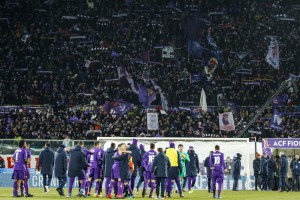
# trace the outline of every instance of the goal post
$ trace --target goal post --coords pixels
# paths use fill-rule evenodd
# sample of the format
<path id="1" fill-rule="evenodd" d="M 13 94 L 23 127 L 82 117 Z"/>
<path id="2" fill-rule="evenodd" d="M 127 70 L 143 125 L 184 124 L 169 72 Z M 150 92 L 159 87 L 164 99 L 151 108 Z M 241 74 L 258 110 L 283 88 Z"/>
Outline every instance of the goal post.
<path id="1" fill-rule="evenodd" d="M 138 145 L 143 144 L 147 152 L 150 148 L 150 143 L 155 143 L 156 148 L 160 147 L 164 148 L 169 147 L 169 141 L 174 141 L 176 148 L 180 144 L 184 145 L 184 149 L 185 153 L 188 150 L 189 146 L 193 146 L 195 151 L 198 155 L 200 164 L 200 174 L 197 182 L 196 189 L 206 189 L 207 184 L 206 179 L 206 171 L 204 168 L 203 163 L 206 157 L 209 156 L 209 152 L 214 150 L 215 145 L 220 145 L 220 150 L 224 155 L 225 162 L 230 163 L 225 160 L 229 157 L 232 160 L 236 155 L 238 153 L 242 154 L 242 168 L 241 175 L 242 179 L 239 183 L 239 189 L 249 190 L 253 189 L 253 177 L 251 177 L 251 173 L 253 175 L 252 162 L 255 157 L 255 149 L 254 145 L 251 145 L 248 138 L 181 138 L 165 138 L 161 137 L 157 138 L 139 137 L 134 137 L 134 138 L 138 140 Z M 132 142 L 132 137 L 96 137 L 101 142 L 104 149 L 109 148 L 111 143 L 113 142 L 117 144 L 123 143 L 127 144 Z M 232 189 L 232 181 L 231 174 L 227 174 L 224 179 L 223 189 Z M 259 149 L 258 152 L 262 152 Z"/>

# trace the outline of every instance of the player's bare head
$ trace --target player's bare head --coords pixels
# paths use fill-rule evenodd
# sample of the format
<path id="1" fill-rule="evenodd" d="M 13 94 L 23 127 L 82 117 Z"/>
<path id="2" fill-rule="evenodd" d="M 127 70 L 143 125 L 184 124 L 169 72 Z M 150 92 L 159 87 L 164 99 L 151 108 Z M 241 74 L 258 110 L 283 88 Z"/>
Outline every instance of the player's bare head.
<path id="1" fill-rule="evenodd" d="M 96 141 L 94 146 L 99 148 L 101 145 L 100 141 Z"/>
<path id="2" fill-rule="evenodd" d="M 150 149 L 155 149 L 155 144 L 153 143 L 150 144 Z"/>
<path id="3" fill-rule="evenodd" d="M 126 151 L 127 149 L 127 145 L 125 143 L 121 143 L 119 147 L 121 151 Z"/>
<path id="4" fill-rule="evenodd" d="M 116 144 L 115 143 L 111 143 L 110 147 L 114 149 L 116 148 Z"/>
<path id="5" fill-rule="evenodd" d="M 163 148 L 159 148 L 156 150 L 160 153 L 162 153 L 164 151 Z"/>
<path id="6" fill-rule="evenodd" d="M 215 145 L 215 149 L 216 151 L 220 150 L 220 146 L 219 145 Z"/>
<path id="7" fill-rule="evenodd" d="M 22 148 L 26 147 L 26 141 L 24 140 L 20 140 L 19 143 L 19 147 Z"/>
<path id="8" fill-rule="evenodd" d="M 46 142 L 45 145 L 45 147 L 50 147 L 51 146 L 49 142 Z"/>
<path id="9" fill-rule="evenodd" d="M 182 151 L 184 146 L 181 144 L 179 144 L 178 147 L 179 151 Z"/>
<path id="10" fill-rule="evenodd" d="M 76 144 L 79 146 L 83 147 L 84 146 L 84 142 L 82 141 L 80 141 Z"/>

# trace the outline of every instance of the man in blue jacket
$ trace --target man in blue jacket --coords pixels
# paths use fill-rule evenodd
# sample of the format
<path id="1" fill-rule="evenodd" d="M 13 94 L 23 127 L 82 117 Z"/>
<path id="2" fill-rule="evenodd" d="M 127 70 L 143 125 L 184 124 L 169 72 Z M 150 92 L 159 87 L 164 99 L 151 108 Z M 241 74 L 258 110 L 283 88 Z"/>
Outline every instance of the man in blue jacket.
<path id="1" fill-rule="evenodd" d="M 300 162 L 299 155 L 296 155 L 294 160 L 292 161 L 290 166 L 292 171 L 293 177 L 293 190 L 296 191 L 300 191 L 300 179 L 299 181 L 300 173 Z"/>
<path id="2" fill-rule="evenodd" d="M 267 186 L 268 174 L 267 156 L 268 155 L 264 153 L 262 157 L 261 158 L 260 168 L 260 172 L 262 180 L 261 186 L 262 184 L 262 190 L 267 190 Z"/>
<path id="3" fill-rule="evenodd" d="M 66 177 L 67 167 L 67 156 L 65 150 L 65 145 L 62 144 L 57 151 L 57 154 L 55 159 L 54 172 L 55 176 L 58 180 L 59 181 L 59 185 L 57 189 L 56 190 L 60 196 L 64 196 L 64 193 L 63 188 L 67 181 L 67 175 Z"/>
<path id="4" fill-rule="evenodd" d="M 89 164 L 86 159 L 86 156 L 82 150 L 83 146 L 84 148 L 84 143 L 83 141 L 79 141 L 77 145 L 70 151 L 70 161 L 68 171 L 68 175 L 70 178 L 69 182 L 68 195 L 67 197 L 70 198 L 72 194 L 72 190 L 75 179 L 75 177 L 78 177 L 79 180 L 83 180 L 82 181 L 79 194 L 76 196 L 81 197 L 86 197 L 84 189 L 85 189 L 85 185 L 86 181 L 85 176 L 85 171 L 89 166 Z"/>
<path id="5" fill-rule="evenodd" d="M 241 179 L 241 174 L 240 176 L 241 170 L 241 159 L 242 155 L 240 153 L 237 153 L 236 157 L 237 156 L 233 162 L 232 169 L 232 177 L 234 181 L 233 185 L 233 189 L 231 190 L 235 191 L 238 191 L 238 180 Z"/>
<path id="6" fill-rule="evenodd" d="M 41 174 L 43 175 L 43 180 L 44 192 L 48 192 L 50 191 L 49 188 L 52 178 L 53 171 L 54 165 L 54 153 L 50 147 L 50 143 L 46 143 L 45 146 L 44 150 L 42 151 L 41 152 L 39 156 L 38 166 L 38 170 L 41 170 Z"/>
<path id="7" fill-rule="evenodd" d="M 105 183 L 105 188 L 106 196 L 108 195 L 109 185 L 111 181 L 112 165 L 113 167 L 114 162 L 113 158 L 115 151 L 116 145 L 115 143 L 111 143 L 110 147 L 105 151 L 104 155 L 103 160 L 104 176 L 106 180 Z"/>
<path id="8" fill-rule="evenodd" d="M 284 152 L 280 152 L 279 154 L 280 158 L 280 164 L 279 169 L 280 177 L 281 187 L 281 191 L 279 192 L 284 192 L 286 190 L 288 193 L 290 190 L 290 188 L 286 182 L 287 175 L 288 171 L 288 161 L 286 155 L 285 156 Z"/>
<path id="9" fill-rule="evenodd" d="M 274 158 L 273 160 L 273 155 L 271 155 L 271 156 L 267 161 L 268 170 L 267 174 L 268 182 L 268 190 L 272 190 L 273 188 L 274 176 L 276 169 L 276 164 Z"/>
<path id="10" fill-rule="evenodd" d="M 210 151 L 210 155 L 207 157 L 206 158 L 204 162 L 204 166 L 206 169 L 207 178 L 208 190 L 209 194 L 211 191 L 211 171 L 210 162 L 209 164 L 210 157 L 213 152 L 214 151 Z"/>

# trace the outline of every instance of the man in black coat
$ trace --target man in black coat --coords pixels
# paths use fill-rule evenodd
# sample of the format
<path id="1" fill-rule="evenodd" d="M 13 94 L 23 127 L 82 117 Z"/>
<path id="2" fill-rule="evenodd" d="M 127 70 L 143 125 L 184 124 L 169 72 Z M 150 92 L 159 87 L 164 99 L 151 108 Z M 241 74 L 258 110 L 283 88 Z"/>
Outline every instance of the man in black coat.
<path id="1" fill-rule="evenodd" d="M 280 152 L 279 154 L 280 158 L 279 175 L 280 173 L 279 177 L 281 185 L 281 191 L 279 192 L 284 192 L 285 188 L 288 193 L 291 190 L 289 186 L 286 182 L 287 175 L 288 171 L 288 160 L 285 154 L 283 153 L 285 152 Z"/>
<path id="2" fill-rule="evenodd" d="M 89 164 L 86 159 L 86 156 L 82 150 L 82 149 L 84 146 L 84 145 L 83 141 L 79 141 L 77 145 L 70 151 L 70 161 L 68 171 L 68 175 L 70 178 L 69 183 L 68 194 L 68 198 L 70 198 L 72 194 L 72 189 L 75 179 L 75 177 L 78 177 L 78 181 L 82 181 L 79 194 L 76 196 L 81 197 L 86 197 L 84 189 L 85 189 L 86 178 L 85 175 L 85 168 L 86 170 L 89 166 Z"/>
<path id="3" fill-rule="evenodd" d="M 256 192 L 258 189 L 257 187 L 259 183 L 259 187 L 260 189 L 259 178 L 260 166 L 261 158 L 260 160 L 260 155 L 259 153 L 255 153 L 257 154 L 255 155 L 256 157 L 254 161 L 253 159 L 253 166 L 255 181 L 255 188 Z"/>
<path id="4" fill-rule="evenodd" d="M 154 158 L 151 171 L 155 176 L 156 182 L 156 199 L 160 198 L 164 198 L 165 186 L 165 179 L 166 179 L 168 175 L 168 171 L 171 165 L 169 160 L 168 158 L 163 151 L 163 148 L 158 148 L 158 155 L 154 157 Z M 161 193 L 160 191 L 161 188 Z"/>
<path id="5" fill-rule="evenodd" d="M 187 153 L 189 156 L 190 162 L 189 160 L 186 164 L 186 173 L 188 185 L 189 194 L 193 193 L 193 188 L 196 182 L 196 178 L 200 171 L 199 163 L 199 159 L 197 154 L 195 152 L 193 147 L 191 145 Z"/>
<path id="6" fill-rule="evenodd" d="M 239 153 L 237 153 L 236 157 L 233 162 L 232 167 L 232 177 L 234 181 L 233 185 L 233 189 L 231 190 L 235 191 L 238 191 L 238 180 L 241 179 L 241 174 L 240 176 L 241 170 L 241 159 L 242 155 Z"/>
<path id="7" fill-rule="evenodd" d="M 273 186 L 274 179 L 274 175 L 276 170 L 276 164 L 274 159 L 273 158 L 273 154 L 267 161 L 268 170 L 267 175 L 268 173 L 267 177 L 268 175 L 267 179 L 268 177 L 268 190 L 272 190 Z"/>
<path id="8" fill-rule="evenodd" d="M 43 175 L 43 180 L 44 192 L 50 192 L 49 187 L 51 183 L 53 171 L 54 163 L 54 153 L 50 147 L 50 143 L 46 143 L 45 146 L 44 150 L 42 150 L 39 156 L 38 165 L 38 170 L 40 170 L 42 175 Z"/>
<path id="9" fill-rule="evenodd" d="M 114 163 L 113 157 L 115 152 L 116 145 L 115 143 L 111 143 L 110 147 L 105 151 L 103 159 L 104 172 L 104 176 L 106 180 L 105 183 L 105 188 L 106 196 L 108 193 L 109 185 L 111 181 L 111 178 L 112 166 Z"/>
<path id="10" fill-rule="evenodd" d="M 67 167 L 67 156 L 65 150 L 65 145 L 62 144 L 57 151 L 56 158 L 55 156 L 54 168 L 54 172 L 55 176 L 58 180 L 59 181 L 59 185 L 57 189 L 56 190 L 59 194 L 60 196 L 64 196 L 64 193 L 63 188 L 67 181 L 67 175 L 66 177 Z"/>
<path id="11" fill-rule="evenodd" d="M 134 171 L 131 177 L 131 181 L 130 185 L 132 190 L 134 190 L 135 184 L 135 180 L 137 175 L 138 169 L 141 165 L 141 155 L 140 151 L 137 146 L 137 141 L 138 143 L 137 139 L 133 139 L 132 144 L 130 144 L 130 146 L 128 150 L 132 152 L 131 154 L 133 161 L 135 168 L 134 166 Z"/>
<path id="12" fill-rule="evenodd" d="M 261 177 L 262 181 L 262 188 L 260 189 L 264 190 L 267 190 L 268 172 L 267 158 L 267 154 L 264 153 L 262 157 L 261 156 L 260 172 Z"/>
<path id="13" fill-rule="evenodd" d="M 138 167 L 138 170 L 140 178 L 138 182 L 137 187 L 136 186 L 137 191 L 137 193 L 141 185 L 144 181 L 144 176 L 143 172 L 144 172 L 143 164 L 142 162 L 140 167 Z M 146 152 L 144 148 L 144 146 L 145 145 L 141 144 L 139 146 L 141 157 L 142 158 Z"/>
<path id="14" fill-rule="evenodd" d="M 207 157 L 206 158 L 204 162 L 204 166 L 206 169 L 207 177 L 208 191 L 210 194 L 211 190 L 211 172 L 210 161 L 210 157 L 213 152 L 214 151 L 210 151 L 210 155 Z"/>
<path id="15" fill-rule="evenodd" d="M 295 159 L 290 163 L 290 167 L 292 171 L 293 177 L 293 191 L 300 191 L 300 159 L 299 155 L 295 155 Z"/>

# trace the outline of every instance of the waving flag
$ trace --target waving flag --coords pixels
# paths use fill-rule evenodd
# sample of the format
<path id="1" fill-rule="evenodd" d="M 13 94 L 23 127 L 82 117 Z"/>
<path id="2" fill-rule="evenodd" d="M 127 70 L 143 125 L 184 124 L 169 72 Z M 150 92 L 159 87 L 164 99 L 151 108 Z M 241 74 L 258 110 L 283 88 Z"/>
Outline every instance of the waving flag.
<path id="1" fill-rule="evenodd" d="M 278 69 L 279 69 L 279 45 L 277 40 L 273 38 L 272 39 L 268 48 L 268 52 L 265 59 L 267 63 L 271 65 L 273 68 Z"/>
<path id="2" fill-rule="evenodd" d="M 271 119 L 270 126 L 270 128 L 273 128 L 279 130 L 283 130 L 284 128 L 283 118 L 283 114 L 280 112 L 278 112 L 275 108 L 274 111 L 273 115 Z"/>
<path id="3" fill-rule="evenodd" d="M 207 104 L 206 95 L 204 90 L 203 87 L 201 91 L 200 102 L 200 106 L 204 112 L 207 112 Z"/>
<path id="4" fill-rule="evenodd" d="M 130 75 L 129 75 L 124 67 L 119 67 L 117 68 L 118 72 L 118 76 L 120 83 L 120 88 L 128 88 L 130 87 L 134 93 L 138 94 L 139 93 L 135 83 L 134 82 L 134 81 Z"/>
<path id="5" fill-rule="evenodd" d="M 105 112 L 110 114 L 114 116 L 114 117 L 118 116 L 119 117 L 123 116 L 129 110 L 133 107 L 133 104 L 130 103 L 122 100 L 117 100 L 110 102 L 106 102 L 103 107 L 103 109 Z"/>
<path id="6" fill-rule="evenodd" d="M 235 128 L 233 116 L 232 112 L 226 112 L 224 113 L 219 113 L 219 129 L 225 131 L 231 131 L 235 130 Z"/>

